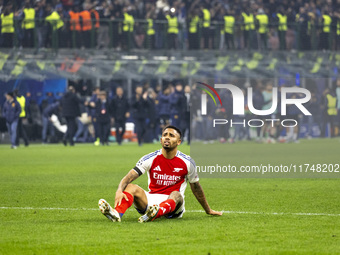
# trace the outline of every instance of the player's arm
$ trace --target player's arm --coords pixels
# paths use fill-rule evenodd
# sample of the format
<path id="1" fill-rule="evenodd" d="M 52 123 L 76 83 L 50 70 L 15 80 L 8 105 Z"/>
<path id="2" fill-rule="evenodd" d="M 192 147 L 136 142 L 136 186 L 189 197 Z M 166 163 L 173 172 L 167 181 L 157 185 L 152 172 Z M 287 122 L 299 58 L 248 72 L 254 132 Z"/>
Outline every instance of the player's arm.
<path id="1" fill-rule="evenodd" d="M 207 201 L 203 190 L 199 182 L 194 182 L 196 183 L 190 183 L 190 186 L 193 193 L 197 200 L 201 205 L 207 214 L 212 215 L 218 215 L 218 216 L 222 215 L 222 212 L 212 210 L 209 205 Z"/>
<path id="2" fill-rule="evenodd" d="M 139 174 L 133 169 L 128 172 L 128 173 L 121 181 L 118 186 L 115 197 L 115 207 L 120 205 L 123 198 L 125 198 L 128 202 L 128 199 L 126 195 L 123 192 L 127 186 L 129 184 L 139 177 Z"/>

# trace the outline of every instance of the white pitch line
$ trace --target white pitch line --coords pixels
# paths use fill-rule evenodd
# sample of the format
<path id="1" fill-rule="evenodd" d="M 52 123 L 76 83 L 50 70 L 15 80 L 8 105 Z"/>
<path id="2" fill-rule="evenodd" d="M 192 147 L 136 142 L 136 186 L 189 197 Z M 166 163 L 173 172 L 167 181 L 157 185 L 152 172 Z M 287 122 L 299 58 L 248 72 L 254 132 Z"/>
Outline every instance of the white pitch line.
<path id="1" fill-rule="evenodd" d="M 57 208 L 39 207 L 0 207 L 0 209 L 5 209 L 22 210 L 53 210 L 70 211 L 80 211 L 78 210 L 93 211 L 98 210 L 100 209 L 90 208 Z"/>
<path id="2" fill-rule="evenodd" d="M 328 216 L 339 217 L 340 215 L 340 214 L 317 213 L 299 213 L 279 212 L 260 212 L 240 211 L 223 211 L 225 210 L 221 211 L 226 214 L 243 214 L 264 215 L 282 215 L 303 216 Z M 86 211 L 96 211 L 100 209 L 92 208 L 59 208 L 39 207 L 0 207 L 0 209 L 7 210 L 49 210 L 70 211 L 77 211 L 81 210 Z M 186 212 L 191 213 L 205 213 L 205 211 L 201 210 L 186 210 Z"/>
<path id="3" fill-rule="evenodd" d="M 339 217 L 340 215 L 340 214 L 336 214 L 318 213 L 298 213 L 280 212 L 256 212 L 238 211 L 222 211 L 223 213 L 228 214 L 245 214 L 264 215 L 284 215 L 303 216 L 332 216 Z M 196 212 L 203 213 L 206 211 L 200 210 L 186 210 L 186 212 Z"/>

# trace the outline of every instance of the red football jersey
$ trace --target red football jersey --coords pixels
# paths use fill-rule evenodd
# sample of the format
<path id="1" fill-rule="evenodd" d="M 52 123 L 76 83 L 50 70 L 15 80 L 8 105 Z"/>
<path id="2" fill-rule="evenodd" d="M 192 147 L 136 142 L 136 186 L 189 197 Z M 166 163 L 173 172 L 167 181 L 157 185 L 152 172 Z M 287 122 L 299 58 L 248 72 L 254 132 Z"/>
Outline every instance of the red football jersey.
<path id="1" fill-rule="evenodd" d="M 148 185 L 150 194 L 163 194 L 170 195 L 171 192 L 175 191 L 179 191 L 184 198 L 184 193 L 187 185 L 187 181 L 194 183 L 199 181 L 198 175 L 196 169 L 195 162 L 187 155 L 179 151 L 177 153 L 175 157 L 171 159 L 168 159 L 163 156 L 161 149 L 151 153 L 144 156 L 139 160 L 134 169 L 139 175 L 143 175 L 146 171 L 148 175 Z"/>

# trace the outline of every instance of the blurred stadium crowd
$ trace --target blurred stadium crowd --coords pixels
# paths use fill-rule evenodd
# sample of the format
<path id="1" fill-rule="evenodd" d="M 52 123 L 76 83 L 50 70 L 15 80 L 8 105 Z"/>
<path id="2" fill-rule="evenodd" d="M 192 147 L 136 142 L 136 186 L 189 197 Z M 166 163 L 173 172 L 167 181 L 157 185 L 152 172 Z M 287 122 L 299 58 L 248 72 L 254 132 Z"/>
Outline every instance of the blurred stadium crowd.
<path id="1" fill-rule="evenodd" d="M 281 0 L 255 0 L 247 1 L 237 0 L 233 1 L 219 0 L 81 0 L 0 0 L 1 20 L 1 47 L 76 48 L 112 48 L 118 50 L 141 49 L 253 49 L 339 50 L 340 46 L 340 0 L 299 0 L 295 1 Z"/>
<path id="2" fill-rule="evenodd" d="M 96 145 L 108 145 L 110 136 L 120 145 L 126 140 L 139 142 L 138 144 L 158 142 L 162 128 L 170 123 L 182 129 L 184 134 L 184 141 L 190 143 L 190 138 L 208 143 L 216 141 L 233 143 L 240 140 L 253 140 L 270 143 L 281 142 L 298 142 L 298 138 L 327 137 L 335 137 L 339 135 L 340 111 L 340 78 L 332 89 L 326 87 L 323 92 L 318 94 L 312 90 L 312 98 L 305 106 L 312 115 L 304 117 L 295 105 L 287 105 L 287 116 L 281 116 L 280 108 L 273 115 L 260 117 L 251 114 L 246 103 L 244 116 L 233 116 L 233 97 L 229 91 L 225 90 L 220 93 L 223 104 L 216 107 L 212 101 L 208 99 L 207 115 L 201 115 L 201 96 L 202 90 L 196 88 L 197 84 L 191 87 L 178 82 L 161 87 L 160 85 L 153 87 L 148 83 L 136 86 L 132 97 L 128 98 L 123 88 L 119 86 L 113 87 L 113 94 L 95 87 L 91 96 L 80 96 L 74 86 L 69 86 L 68 90 L 58 101 L 53 94 L 48 94 L 40 105 L 30 98 L 29 93 L 24 96 L 17 91 L 7 93 L 0 118 L 0 132 L 6 132 L 6 126 L 11 135 L 12 148 L 16 148 L 19 143 L 19 138 L 23 138 L 26 146 L 32 141 L 47 143 L 56 143 L 61 141 L 66 145 L 72 145 L 76 142 L 92 142 Z M 271 108 L 272 102 L 273 81 L 269 80 L 254 80 L 250 85 L 253 89 L 253 104 L 255 108 L 265 110 Z M 266 123 L 262 127 L 252 128 L 242 125 L 235 125 L 231 128 L 227 125 L 221 125 L 212 130 L 212 122 L 213 118 L 224 119 L 240 123 L 244 120 L 261 119 Z M 295 120 L 300 124 L 289 129 L 279 125 L 279 121 L 274 125 L 269 125 L 265 119 L 281 119 L 285 117 Z M 134 128 L 127 136 L 126 132 L 127 123 L 134 123 Z M 289 98 L 298 98 L 305 96 L 292 93 Z M 245 84 L 235 84 L 245 90 Z M 303 125 L 305 129 L 302 133 L 301 129 Z"/>
<path id="3" fill-rule="evenodd" d="M 340 0 L 254 0 L 250 1 L 202 0 L 95 0 L 0 0 L 0 48 L 55 48 L 132 50 L 130 49 L 220 50 L 224 49 L 233 50 L 249 49 L 256 50 L 340 50 Z M 233 100 L 231 94 L 225 91 L 220 94 L 225 105 L 216 107 L 208 100 L 208 114 L 201 116 L 200 105 L 201 91 L 180 82 L 151 86 L 148 82 L 135 86 L 129 98 L 125 87 L 115 86 L 111 92 L 95 87 L 91 96 L 82 93 L 82 89 L 72 86 L 61 97 L 48 93 L 40 105 L 29 94 L 21 95 L 19 91 L 7 92 L 4 105 L 0 105 L 0 132 L 10 131 L 12 148 L 19 146 L 19 138 L 23 138 L 26 146 L 32 141 L 41 141 L 45 143 L 62 142 L 73 146 L 75 142 L 92 142 L 96 145 L 108 145 L 112 129 L 116 143 L 121 144 L 126 139 L 137 141 L 139 145 L 152 142 L 158 142 L 162 127 L 170 123 L 181 128 L 185 136 L 185 141 L 190 142 L 190 137 L 207 142 L 216 141 L 232 143 L 237 140 L 248 139 L 269 142 L 297 142 L 300 137 L 334 137 L 339 135 L 340 115 L 340 80 L 336 80 L 332 87 L 326 86 L 321 89 L 311 90 L 312 98 L 306 106 L 313 116 L 302 116 L 295 106 L 288 107 L 288 118 L 293 119 L 304 125 L 304 133 L 299 130 L 302 126 L 286 129 L 279 125 L 248 128 L 238 124 L 232 128 L 228 126 L 220 126 L 213 132 L 207 132 L 213 118 L 241 121 L 254 118 L 245 105 L 245 116 L 232 116 Z M 247 85 L 234 83 L 241 88 L 254 87 L 253 101 L 255 109 L 269 109 L 271 104 L 273 81 L 257 79 Z M 132 137 L 132 133 L 125 132 L 126 123 L 132 123 L 137 137 Z M 275 114 L 264 118 L 281 119 L 280 110 Z M 290 95 L 297 98 L 300 94 Z"/>

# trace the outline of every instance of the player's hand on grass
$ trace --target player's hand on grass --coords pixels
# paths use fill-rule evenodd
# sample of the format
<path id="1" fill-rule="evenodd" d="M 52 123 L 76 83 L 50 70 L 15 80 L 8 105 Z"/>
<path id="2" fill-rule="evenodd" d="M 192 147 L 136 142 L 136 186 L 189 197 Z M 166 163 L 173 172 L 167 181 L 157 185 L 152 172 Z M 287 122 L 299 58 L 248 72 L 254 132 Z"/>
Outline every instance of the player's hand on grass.
<path id="1" fill-rule="evenodd" d="M 224 213 L 210 209 L 210 211 L 206 212 L 207 214 L 215 216 L 220 216 Z"/>
<path id="2" fill-rule="evenodd" d="M 115 205 L 114 207 L 118 206 L 116 205 L 120 206 L 121 204 L 122 199 L 127 199 L 125 200 L 129 201 L 128 197 L 122 192 L 118 191 L 116 192 L 115 201 Z"/>

